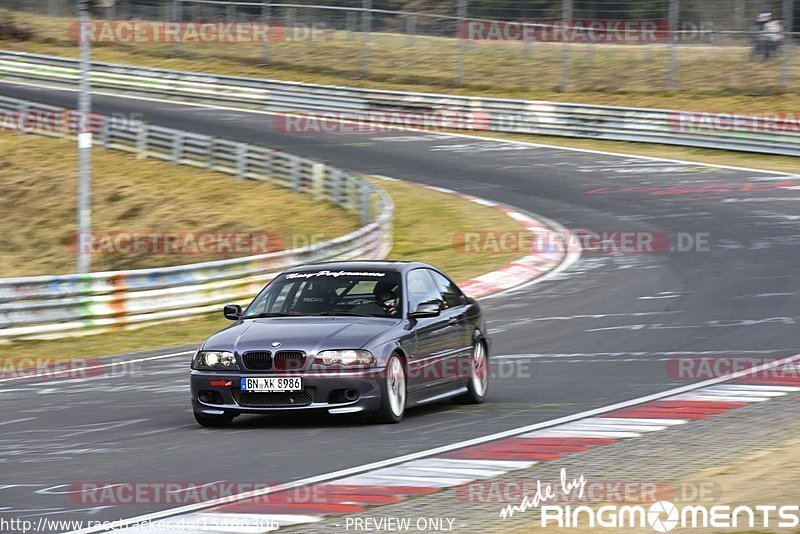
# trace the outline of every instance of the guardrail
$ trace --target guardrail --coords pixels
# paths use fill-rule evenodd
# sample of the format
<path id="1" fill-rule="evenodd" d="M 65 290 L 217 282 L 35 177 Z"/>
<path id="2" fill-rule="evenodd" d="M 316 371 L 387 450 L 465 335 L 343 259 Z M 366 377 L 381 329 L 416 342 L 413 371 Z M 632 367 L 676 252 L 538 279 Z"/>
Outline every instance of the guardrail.
<path id="1" fill-rule="evenodd" d="M 664 144 L 796 156 L 800 156 L 800 131 L 780 118 L 775 119 L 700 113 L 660 109 L 630 108 L 551 102 L 376 90 L 224 76 L 94 62 L 91 82 L 95 90 L 127 94 L 156 96 L 180 101 L 212 103 L 282 113 L 317 114 L 324 120 L 352 119 L 359 122 L 396 124 L 412 127 L 425 127 L 433 115 L 444 119 L 436 123 L 449 129 L 562 136 Z M 0 80 L 23 81 L 70 87 L 77 84 L 79 76 L 76 59 L 4 51 L 0 51 Z"/>
<path id="2" fill-rule="evenodd" d="M 98 332 L 113 327 L 141 325 L 186 318 L 217 310 L 220 303 L 242 301 L 253 297 L 274 275 L 291 266 L 317 261 L 385 258 L 391 247 L 393 205 L 388 195 L 359 176 L 313 161 L 270 149 L 135 122 L 124 126 L 104 119 L 98 126 L 100 143 L 103 147 L 131 152 L 140 156 L 211 169 L 246 179 L 261 180 L 308 194 L 360 213 L 363 226 L 350 234 L 311 246 L 248 257 L 162 268 L 54 276 L 44 276 L 0 279 L 0 343 L 16 339 L 45 339 Z M 67 114 L 60 108 L 0 96 L 0 114 L 52 119 L 47 129 L 30 132 L 56 136 L 70 136 L 75 130 L 76 114 Z M 4 125 L 27 124 L 24 120 L 4 122 Z"/>

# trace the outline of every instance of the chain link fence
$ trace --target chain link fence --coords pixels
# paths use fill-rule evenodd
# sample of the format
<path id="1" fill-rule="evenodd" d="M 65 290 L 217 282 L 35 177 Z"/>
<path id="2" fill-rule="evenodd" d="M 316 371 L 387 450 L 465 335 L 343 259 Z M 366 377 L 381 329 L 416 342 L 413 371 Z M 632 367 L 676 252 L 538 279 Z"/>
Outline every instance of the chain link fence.
<path id="1" fill-rule="evenodd" d="M 292 78 L 304 75 L 340 77 L 347 76 L 407 85 L 456 86 L 482 90 L 527 91 L 532 88 L 559 91 L 646 92 L 674 89 L 707 92 L 762 94 L 799 89 L 800 61 L 793 49 L 800 36 L 793 0 L 654 0 L 650 2 L 616 2 L 609 0 L 436 0 L 296 0 L 292 3 L 261 0 L 94 0 L 96 19 L 180 22 L 185 24 L 253 22 L 269 24 L 275 30 L 270 41 L 230 44 L 181 40 L 153 43 L 147 54 L 215 60 L 251 66 L 267 64 L 292 70 Z M 0 0 L 0 8 L 28 11 L 44 16 L 25 19 L 48 42 L 67 40 L 65 25 L 53 22 L 73 18 L 75 0 Z"/>

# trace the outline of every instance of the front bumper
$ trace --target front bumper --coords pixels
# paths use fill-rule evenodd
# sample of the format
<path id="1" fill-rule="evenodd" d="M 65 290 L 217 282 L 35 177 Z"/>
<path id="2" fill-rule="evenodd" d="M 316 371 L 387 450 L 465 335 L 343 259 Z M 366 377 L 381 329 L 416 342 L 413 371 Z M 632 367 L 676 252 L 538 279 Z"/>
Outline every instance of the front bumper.
<path id="1" fill-rule="evenodd" d="M 383 384 L 385 384 L 385 369 L 371 369 L 355 371 L 326 373 L 311 373 L 307 372 L 274 374 L 270 373 L 203 371 L 191 370 L 191 389 L 192 405 L 195 412 L 207 415 L 230 415 L 298 412 L 326 412 L 331 414 L 370 413 L 378 410 L 381 401 Z M 290 404 L 263 406 L 256 406 L 245 402 L 239 388 L 241 377 L 284 377 L 287 376 L 299 376 L 303 378 L 303 387 L 306 392 L 312 392 L 312 402 L 295 405 Z M 348 401 L 341 397 L 344 390 L 357 390 L 358 396 L 357 400 Z M 209 392 L 219 394 L 213 396 L 213 402 L 208 402 Z M 205 393 L 205 400 L 200 399 L 201 393 Z M 281 394 L 290 398 L 292 394 Z M 219 385 L 223 383 L 231 385 Z"/>

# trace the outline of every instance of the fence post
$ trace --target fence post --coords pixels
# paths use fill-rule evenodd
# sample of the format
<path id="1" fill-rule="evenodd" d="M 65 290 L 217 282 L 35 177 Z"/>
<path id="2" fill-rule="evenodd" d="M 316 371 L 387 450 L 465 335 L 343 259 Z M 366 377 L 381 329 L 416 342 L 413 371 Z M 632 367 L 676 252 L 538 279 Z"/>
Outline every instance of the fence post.
<path id="1" fill-rule="evenodd" d="M 362 0 L 362 26 L 361 69 L 361 75 L 364 77 L 368 76 L 369 72 L 370 56 L 370 42 L 372 27 L 371 11 L 372 7 L 372 0 Z"/>
<path id="2" fill-rule="evenodd" d="M 289 41 L 295 41 L 296 12 L 296 8 L 287 8 L 285 18 L 286 22 L 286 26 L 285 30 L 287 34 Z"/>
<path id="3" fill-rule="evenodd" d="M 562 24 L 565 25 L 564 38 L 562 46 L 562 63 L 560 87 L 561 90 L 567 90 L 570 84 L 571 48 L 571 44 L 568 39 L 569 31 L 573 25 L 573 5 L 572 0 L 563 0 L 562 9 Z"/>
<path id="4" fill-rule="evenodd" d="M 463 85 L 464 79 L 464 65 L 466 49 L 466 44 L 465 39 L 459 38 L 459 31 L 465 23 L 468 7 L 467 0 L 458 0 L 457 5 L 457 25 L 455 31 L 455 35 L 457 42 L 457 58 L 455 74 L 455 84 L 459 86 Z"/>
<path id="5" fill-rule="evenodd" d="M 406 17 L 406 47 L 414 47 L 416 40 L 416 33 L 417 19 L 416 15 L 411 15 Z"/>
<path id="6" fill-rule="evenodd" d="M 531 26 L 523 21 L 522 30 L 524 42 L 524 57 L 529 58 L 531 57 L 532 46 L 528 28 Z"/>
<path id="7" fill-rule="evenodd" d="M 179 24 L 182 17 L 182 0 L 173 0 L 171 20 Z M 180 50 L 180 40 L 176 38 L 176 39 L 173 43 L 172 52 L 173 56 L 179 54 Z"/>
<path id="8" fill-rule="evenodd" d="M 673 90 L 677 88 L 677 46 L 679 15 L 679 0 L 669 0 L 669 9 L 668 14 L 671 36 L 669 47 L 669 56 L 668 89 Z"/>
<path id="9" fill-rule="evenodd" d="M 267 39 L 262 44 L 262 64 L 266 65 L 270 64 L 269 40 L 274 31 L 271 24 L 271 0 L 266 0 L 262 2 L 261 18 L 263 23 L 267 25 Z"/>
<path id="10" fill-rule="evenodd" d="M 352 11 L 346 11 L 346 25 L 347 41 L 351 41 L 351 42 L 355 40 L 355 33 L 354 35 L 356 24 L 356 13 Z"/>
<path id="11" fill-rule="evenodd" d="M 783 0 L 782 14 L 782 18 L 784 30 L 783 49 L 783 59 L 781 69 L 781 84 L 784 89 L 788 88 L 791 82 L 791 68 L 792 46 L 793 46 L 791 33 L 793 25 L 793 6 L 794 0 Z"/>

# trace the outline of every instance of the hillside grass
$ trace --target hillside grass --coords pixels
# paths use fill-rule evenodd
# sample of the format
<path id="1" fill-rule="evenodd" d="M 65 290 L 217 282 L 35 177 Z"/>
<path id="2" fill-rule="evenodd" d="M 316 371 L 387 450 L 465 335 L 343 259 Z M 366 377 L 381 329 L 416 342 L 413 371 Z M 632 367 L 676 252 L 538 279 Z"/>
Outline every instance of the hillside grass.
<path id="1" fill-rule="evenodd" d="M 171 44 L 95 44 L 94 60 L 164 68 L 251 77 L 286 79 L 314 83 L 390 89 L 631 106 L 670 108 L 710 112 L 773 113 L 795 113 L 800 106 L 800 54 L 794 53 L 789 75 L 793 80 L 790 92 L 780 87 L 780 61 L 750 61 L 750 47 L 694 44 L 678 47 L 679 90 L 667 90 L 668 48 L 663 44 L 643 45 L 568 44 L 571 58 L 570 84 L 565 92 L 561 86 L 562 45 L 558 43 L 535 43 L 527 50 L 522 42 L 464 42 L 447 38 L 418 36 L 412 46 L 407 46 L 405 35 L 373 33 L 371 39 L 369 73 L 361 73 L 361 45 L 358 33 L 351 39 L 346 32 L 330 31 L 320 41 L 284 41 L 269 45 L 270 65 L 263 65 L 261 44 L 182 44 L 177 55 Z M 77 57 L 78 48 L 66 31 L 74 19 L 11 12 L 20 26 L 32 32 L 31 40 L 0 39 L 0 48 L 35 53 Z M 463 84 L 456 86 L 454 78 L 458 46 L 466 46 Z"/>

